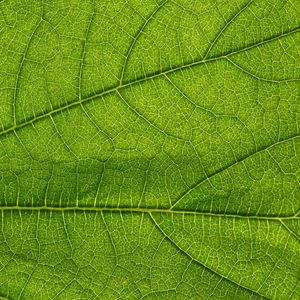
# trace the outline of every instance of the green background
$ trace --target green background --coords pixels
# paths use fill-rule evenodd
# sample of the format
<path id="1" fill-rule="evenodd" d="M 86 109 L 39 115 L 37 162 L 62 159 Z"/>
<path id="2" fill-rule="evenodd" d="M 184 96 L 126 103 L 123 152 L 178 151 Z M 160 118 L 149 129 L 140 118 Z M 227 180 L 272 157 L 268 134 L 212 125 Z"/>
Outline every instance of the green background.
<path id="1" fill-rule="evenodd" d="M 0 1 L 0 296 L 11 299 L 300 299 L 300 228 L 299 224 L 300 190 L 300 2 L 296 0 L 164 1 L 113 0 L 77 1 Z"/>

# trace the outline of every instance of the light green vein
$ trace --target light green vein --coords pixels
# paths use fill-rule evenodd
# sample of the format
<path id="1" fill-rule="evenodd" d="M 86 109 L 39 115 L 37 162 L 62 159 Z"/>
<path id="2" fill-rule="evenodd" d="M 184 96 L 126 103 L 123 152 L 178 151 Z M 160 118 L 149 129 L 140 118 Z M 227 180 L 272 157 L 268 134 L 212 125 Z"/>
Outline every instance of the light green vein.
<path id="1" fill-rule="evenodd" d="M 0 131 L 0 136 L 2 136 L 20 129 L 21 128 L 32 124 L 38 121 L 51 116 L 57 113 L 71 108 L 84 103 L 113 93 L 125 88 L 147 81 L 175 72 L 193 67 L 199 65 L 225 59 L 229 56 L 244 52 L 267 43 L 272 42 L 286 36 L 299 32 L 300 28 L 297 27 L 292 30 L 283 33 L 269 38 L 263 41 L 249 45 L 243 48 L 233 51 L 229 53 L 207 59 L 198 60 L 175 67 L 161 72 L 155 73 L 151 75 L 121 84 L 117 86 L 113 87 L 91 96 L 83 99 L 78 99 L 65 105 L 56 108 L 52 110 L 47 112 L 31 118 L 20 123 Z"/>
<path id="2" fill-rule="evenodd" d="M 276 146 L 293 140 L 300 137 L 299 133 L 298 135 L 293 136 L 273 143 L 266 146 L 245 156 L 234 162 L 228 165 L 223 167 L 210 175 L 207 177 L 197 182 L 188 189 L 174 202 L 170 208 L 170 209 L 174 209 L 179 203 L 191 193 L 198 188 L 204 183 L 210 180 L 214 177 L 223 172 L 245 161 L 245 160 L 250 158 L 260 153 Z"/>
<path id="3" fill-rule="evenodd" d="M 238 283 L 226 276 L 212 269 L 198 260 L 198 258 L 195 258 L 185 250 L 180 247 L 163 229 L 157 222 L 155 219 L 155 217 L 150 213 L 149 215 L 155 226 L 171 244 L 177 248 L 180 252 L 189 258 L 193 261 L 199 264 L 206 269 L 212 272 L 226 280 L 248 291 L 258 295 L 264 298 L 265 299 L 271 299 L 259 293 L 260 292 L 254 291 Z"/>
<path id="4" fill-rule="evenodd" d="M 174 210 L 166 208 L 155 208 L 139 207 L 141 208 L 133 207 L 85 207 L 81 206 L 63 207 L 37 206 L 0 206 L 0 211 L 29 211 L 62 212 L 60 213 L 69 212 L 96 212 L 103 213 L 101 212 L 122 213 L 155 213 L 178 214 L 193 215 L 215 217 L 221 217 L 236 218 L 245 219 L 268 220 L 280 221 L 287 220 L 300 220 L 300 216 L 297 216 L 297 213 L 292 215 L 280 216 L 256 215 L 247 215 L 224 213 L 202 212 L 198 211 L 180 210 Z"/>

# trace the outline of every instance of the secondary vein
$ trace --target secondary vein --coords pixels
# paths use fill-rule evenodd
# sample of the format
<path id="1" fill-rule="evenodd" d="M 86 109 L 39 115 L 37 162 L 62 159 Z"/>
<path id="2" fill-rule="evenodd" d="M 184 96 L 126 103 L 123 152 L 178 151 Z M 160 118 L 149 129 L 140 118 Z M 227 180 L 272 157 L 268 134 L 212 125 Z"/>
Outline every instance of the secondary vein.
<path id="1" fill-rule="evenodd" d="M 300 26 L 287 32 L 284 32 L 278 35 L 273 36 L 265 40 L 252 44 L 240 49 L 235 50 L 231 52 L 227 53 L 208 59 L 201 59 L 188 63 L 183 64 L 157 73 L 153 73 L 141 78 L 136 79 L 132 81 L 126 82 L 100 92 L 96 94 L 82 99 L 78 99 L 74 101 L 58 107 L 51 110 L 45 113 L 42 113 L 19 123 L 10 127 L 4 129 L 0 132 L 0 136 L 6 135 L 45 118 L 60 112 L 93 100 L 113 93 L 119 90 L 147 81 L 172 73 L 199 65 L 216 61 L 223 60 L 227 59 L 227 57 L 241 53 L 262 45 L 276 40 L 285 36 L 296 33 L 300 31 Z"/>

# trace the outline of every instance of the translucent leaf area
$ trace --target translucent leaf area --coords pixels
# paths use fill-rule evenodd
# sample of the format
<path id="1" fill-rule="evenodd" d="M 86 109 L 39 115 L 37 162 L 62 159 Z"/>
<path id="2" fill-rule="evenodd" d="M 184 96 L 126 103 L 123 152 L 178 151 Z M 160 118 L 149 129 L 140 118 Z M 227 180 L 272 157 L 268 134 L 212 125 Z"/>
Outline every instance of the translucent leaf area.
<path id="1" fill-rule="evenodd" d="M 0 6 L 0 299 L 158 299 L 222 299 L 226 300 L 271 299 L 300 300 L 300 13 L 300 0 L 68 0 L 2 0 Z"/>

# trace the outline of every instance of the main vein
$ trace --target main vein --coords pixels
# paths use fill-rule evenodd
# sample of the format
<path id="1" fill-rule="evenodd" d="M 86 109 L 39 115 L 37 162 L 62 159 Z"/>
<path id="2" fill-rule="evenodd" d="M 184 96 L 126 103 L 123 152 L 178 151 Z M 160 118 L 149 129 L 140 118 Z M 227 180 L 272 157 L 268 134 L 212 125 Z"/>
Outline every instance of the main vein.
<path id="1" fill-rule="evenodd" d="M 296 212 L 294 215 L 279 216 L 257 215 L 249 215 L 226 213 L 222 213 L 206 212 L 187 210 L 176 210 L 165 208 L 158 208 L 136 207 L 89 207 L 77 206 L 67 207 L 33 206 L 1 206 L 0 211 L 26 211 L 65 212 L 100 212 L 123 213 L 144 213 L 153 214 L 158 213 L 171 214 L 192 215 L 197 216 L 220 217 L 224 217 L 246 219 L 269 220 L 283 221 L 284 220 L 300 220 L 300 216 L 298 216 Z"/>

